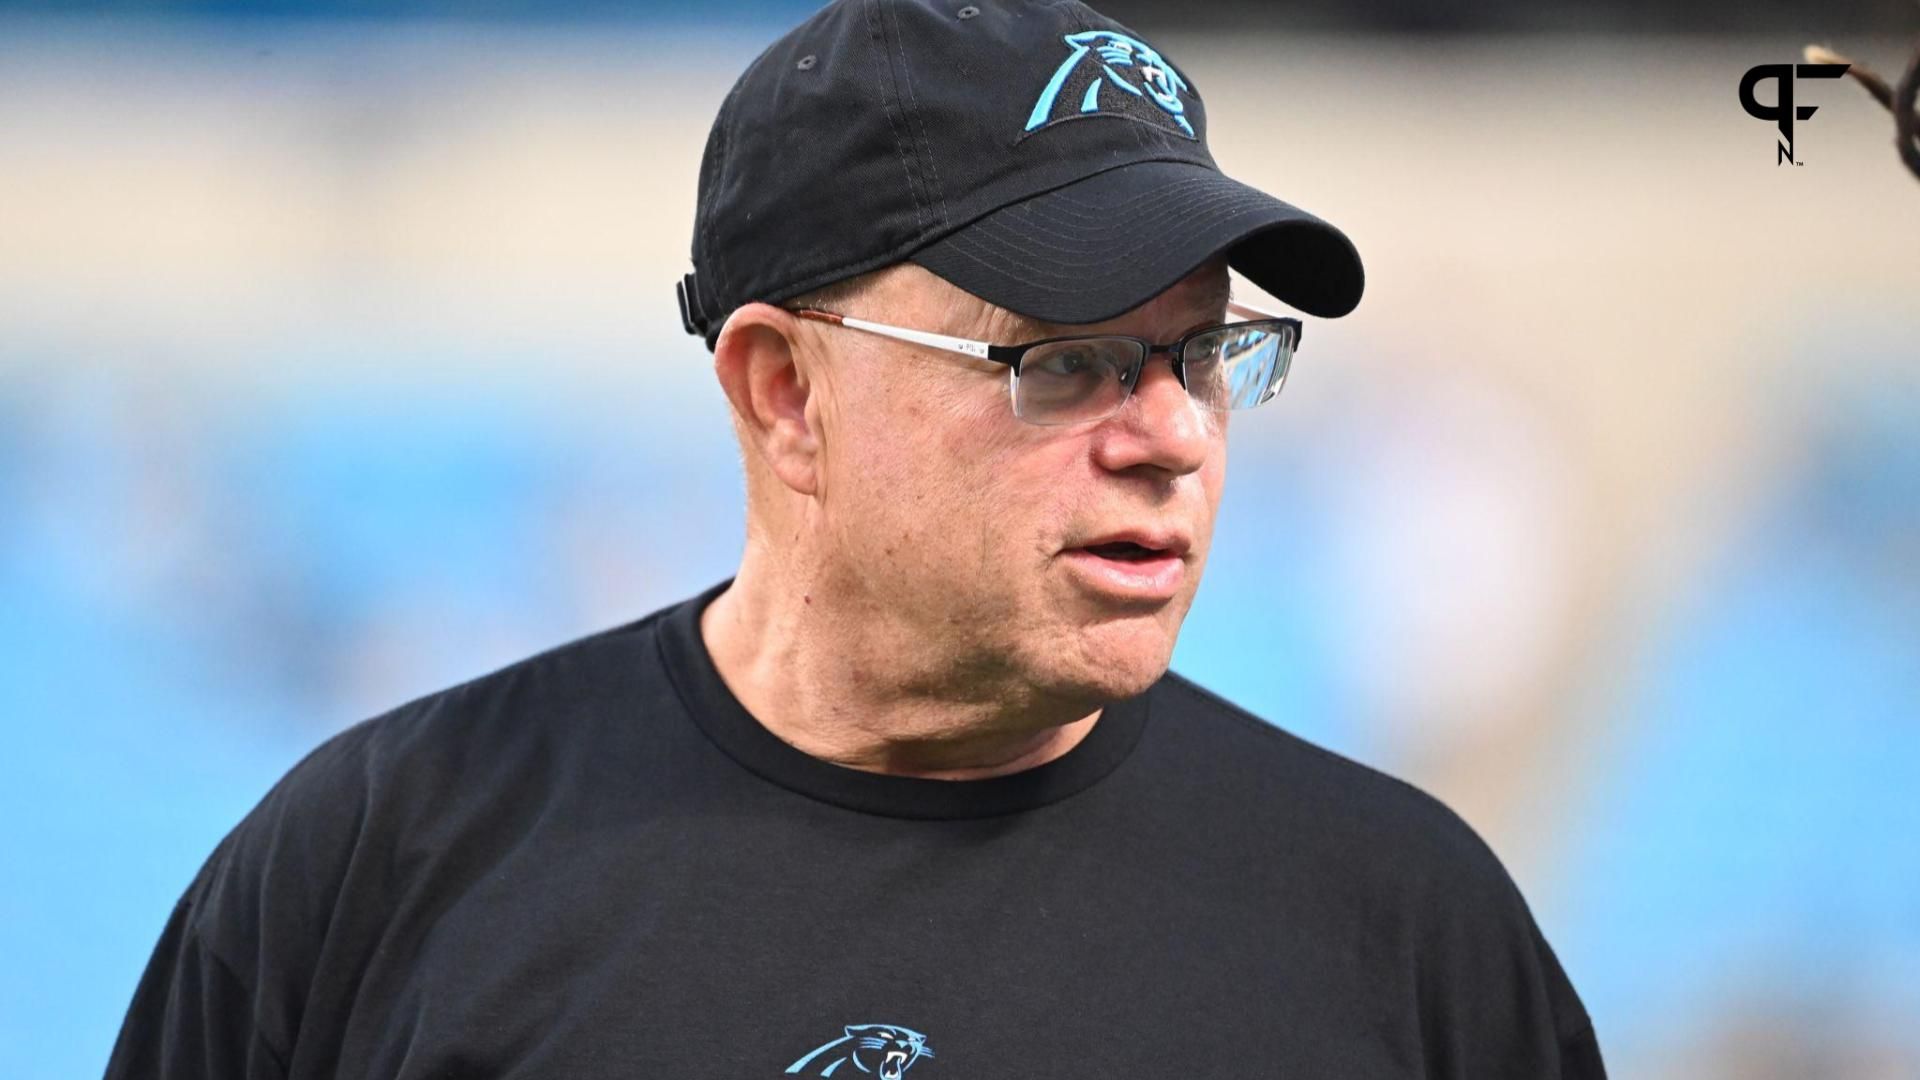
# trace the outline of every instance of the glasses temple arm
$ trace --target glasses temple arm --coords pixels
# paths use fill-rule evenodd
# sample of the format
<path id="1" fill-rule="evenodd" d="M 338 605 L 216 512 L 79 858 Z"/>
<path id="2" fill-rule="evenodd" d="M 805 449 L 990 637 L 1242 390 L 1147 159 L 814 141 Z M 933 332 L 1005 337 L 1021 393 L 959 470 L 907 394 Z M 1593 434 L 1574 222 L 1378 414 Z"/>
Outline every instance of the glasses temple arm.
<path id="1" fill-rule="evenodd" d="M 990 354 L 991 347 L 988 343 L 929 332 L 897 327 L 814 309 L 795 308 L 787 310 L 802 318 L 843 326 L 895 339 L 984 359 L 994 359 Z"/>

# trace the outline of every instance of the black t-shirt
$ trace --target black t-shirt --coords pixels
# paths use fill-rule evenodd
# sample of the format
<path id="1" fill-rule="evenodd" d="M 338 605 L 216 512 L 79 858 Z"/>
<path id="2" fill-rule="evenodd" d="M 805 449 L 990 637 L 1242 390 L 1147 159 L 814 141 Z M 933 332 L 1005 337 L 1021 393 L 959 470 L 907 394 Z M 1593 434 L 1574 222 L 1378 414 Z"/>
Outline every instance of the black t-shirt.
<path id="1" fill-rule="evenodd" d="M 106 1074 L 116 1078 L 514 1078 L 740 1080 L 788 1075 L 965 1078 L 1283 1077 L 1322 1080 L 1595 1080 L 1604 1070 L 1584 1009 L 1502 863 L 1459 817 L 1417 788 L 1305 742 L 1169 673 L 1144 695 L 1109 706 L 1080 743 L 1053 762 L 1001 778 L 949 781 L 870 774 L 810 757 L 764 729 L 726 688 L 702 643 L 697 618 L 725 581 L 690 600 L 407 705 L 338 734 L 301 761 L 218 846 L 176 907 L 134 997 Z"/>

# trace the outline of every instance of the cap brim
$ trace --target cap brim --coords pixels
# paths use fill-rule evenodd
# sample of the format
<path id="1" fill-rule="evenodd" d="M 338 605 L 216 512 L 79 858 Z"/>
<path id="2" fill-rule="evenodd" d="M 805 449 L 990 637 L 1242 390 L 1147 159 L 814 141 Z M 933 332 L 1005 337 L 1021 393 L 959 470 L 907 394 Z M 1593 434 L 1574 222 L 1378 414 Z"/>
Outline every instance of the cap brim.
<path id="1" fill-rule="evenodd" d="M 1184 162 L 1150 161 L 1113 168 L 995 211 L 913 253 L 908 258 L 968 292 L 1020 314 L 1056 324 L 1096 323 L 1117 317 L 1160 294 L 1212 257 L 1225 251 L 1230 265 L 1266 292 L 1305 313 L 1326 318 L 1343 316 L 1358 306 L 1365 280 L 1357 248 L 1340 230 L 1313 215 L 1208 168 Z"/>

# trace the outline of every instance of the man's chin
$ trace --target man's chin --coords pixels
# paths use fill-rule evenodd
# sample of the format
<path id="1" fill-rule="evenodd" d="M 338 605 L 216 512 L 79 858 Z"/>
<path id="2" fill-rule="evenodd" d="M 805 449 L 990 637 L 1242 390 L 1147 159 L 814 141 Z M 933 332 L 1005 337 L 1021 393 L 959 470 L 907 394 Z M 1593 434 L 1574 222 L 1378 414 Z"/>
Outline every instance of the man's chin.
<path id="1" fill-rule="evenodd" d="M 1088 630 L 1083 638 L 1078 669 L 1069 677 L 1092 698 L 1105 701 L 1122 700 L 1143 693 L 1164 675 L 1170 663 L 1173 644 L 1166 630 L 1156 623 L 1143 621 L 1137 626 L 1108 625 Z"/>
<path id="2" fill-rule="evenodd" d="M 1144 693 L 1163 677 L 1169 667 L 1165 663 L 1122 673 L 1118 672 L 1104 680 L 1100 690 L 1101 700 L 1116 701 L 1129 699 Z"/>

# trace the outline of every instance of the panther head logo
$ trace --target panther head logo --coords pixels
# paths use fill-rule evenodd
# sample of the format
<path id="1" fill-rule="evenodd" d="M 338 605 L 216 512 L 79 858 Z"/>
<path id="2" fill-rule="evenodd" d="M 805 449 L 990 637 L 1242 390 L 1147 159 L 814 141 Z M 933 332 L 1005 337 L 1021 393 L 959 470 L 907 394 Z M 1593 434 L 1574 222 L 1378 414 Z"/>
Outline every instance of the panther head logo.
<path id="1" fill-rule="evenodd" d="M 861 1072 L 878 1075 L 883 1080 L 900 1080 L 904 1072 L 921 1058 L 934 1056 L 923 1034 L 901 1026 L 880 1024 L 846 1025 L 843 1036 L 824 1044 L 798 1059 L 784 1070 L 787 1074 L 805 1073 L 827 1077 L 848 1063 Z"/>
<path id="2" fill-rule="evenodd" d="M 1134 37 L 1111 30 L 1095 30 L 1066 35 L 1063 40 L 1071 52 L 1055 72 L 1030 113 L 1025 129 L 1028 133 L 1052 121 L 1055 104 L 1063 88 L 1090 56 L 1093 76 L 1082 93 L 1077 116 L 1107 111 L 1101 102 L 1103 88 L 1112 87 L 1118 93 L 1159 107 L 1162 122 L 1171 121 L 1189 138 L 1197 137 L 1188 119 L 1182 94 L 1191 87 L 1155 49 Z M 1114 112 L 1131 113 L 1127 97 L 1113 97 Z"/>

